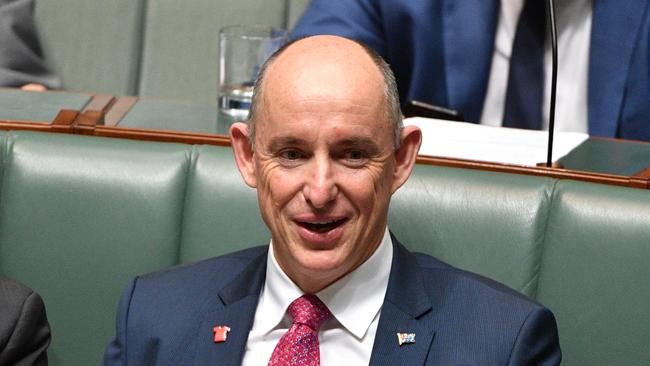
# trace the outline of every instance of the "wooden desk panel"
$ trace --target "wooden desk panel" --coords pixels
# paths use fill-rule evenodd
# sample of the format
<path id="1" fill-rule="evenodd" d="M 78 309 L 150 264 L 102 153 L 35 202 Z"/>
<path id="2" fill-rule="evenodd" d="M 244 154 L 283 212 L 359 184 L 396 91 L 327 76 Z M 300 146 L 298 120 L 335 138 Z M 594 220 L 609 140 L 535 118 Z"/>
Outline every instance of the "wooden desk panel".
<path id="1" fill-rule="evenodd" d="M 566 169 L 579 170 L 598 173 L 624 175 L 625 176 L 634 176 L 646 170 L 650 165 L 650 143 L 646 142 L 592 137 L 579 146 L 566 156 L 559 161 Z"/>
<path id="2" fill-rule="evenodd" d="M 53 120 L 62 109 L 67 109 L 80 111 L 92 100 L 93 95 L 87 94 L 53 91 L 40 92 L 24 91 L 19 89 L 5 88 L 0 88 L 0 119 L 21 122 L 48 123 Z"/>
<path id="3" fill-rule="evenodd" d="M 46 121 L 33 122 L 8 120 L 2 117 L 0 103 L 0 130 L 22 129 L 80 134 L 96 136 L 167 142 L 229 146 L 230 142 L 227 133 L 230 122 L 225 116 L 220 115 L 216 107 L 175 101 L 167 101 L 156 99 L 140 99 L 136 97 L 116 98 L 104 94 L 75 100 L 79 103 L 84 102 L 78 112 L 73 110 L 61 112 L 50 124 Z M 592 138 L 561 160 L 562 168 L 552 168 L 525 166 L 429 156 L 418 156 L 417 164 L 424 164 L 509 173 L 544 176 L 560 179 L 570 179 L 637 188 L 650 189 L 650 143 L 625 141 L 621 140 Z M 47 92 L 41 95 L 33 96 L 32 104 L 43 98 L 55 98 L 47 95 L 57 92 Z M 47 108 L 52 108 L 52 104 L 46 104 Z"/>

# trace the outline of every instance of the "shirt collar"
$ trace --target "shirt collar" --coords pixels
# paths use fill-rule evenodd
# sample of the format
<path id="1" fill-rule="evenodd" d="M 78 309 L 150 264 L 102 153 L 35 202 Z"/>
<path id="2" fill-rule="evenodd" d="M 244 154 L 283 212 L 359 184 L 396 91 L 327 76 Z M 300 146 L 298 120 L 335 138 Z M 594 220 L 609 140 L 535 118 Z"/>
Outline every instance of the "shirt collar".
<path id="1" fill-rule="evenodd" d="M 356 269 L 316 294 L 328 308 L 339 323 L 358 338 L 363 337 L 381 308 L 383 303 L 388 283 L 392 261 L 393 251 L 392 241 L 386 227 L 381 243 L 370 257 Z M 283 319 L 287 309 L 291 302 L 304 294 L 296 284 L 282 271 L 273 254 L 273 245 L 271 241 L 267 259 L 266 280 L 261 294 L 257 313 L 265 315 L 255 318 L 260 320 L 260 329 L 266 334 L 278 326 Z"/>

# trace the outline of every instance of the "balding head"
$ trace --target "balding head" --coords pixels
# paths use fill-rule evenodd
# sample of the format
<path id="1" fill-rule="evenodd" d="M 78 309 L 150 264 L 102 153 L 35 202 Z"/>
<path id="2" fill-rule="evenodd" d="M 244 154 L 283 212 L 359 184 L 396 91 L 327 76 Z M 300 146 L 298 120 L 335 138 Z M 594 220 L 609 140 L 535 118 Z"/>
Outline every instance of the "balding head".
<path id="1" fill-rule="evenodd" d="M 309 93 L 320 96 L 330 93 L 330 98 L 341 98 L 347 93 L 378 101 L 377 107 L 385 110 L 385 121 L 393 133 L 393 143 L 396 150 L 399 146 L 402 119 L 397 88 L 394 76 L 389 66 L 376 52 L 364 45 L 342 37 L 325 35 L 309 37 L 294 41 L 279 50 L 264 63 L 256 82 L 249 117 L 249 136 L 252 147 L 255 143 L 256 122 L 277 102 L 283 100 L 290 92 L 305 97 Z"/>

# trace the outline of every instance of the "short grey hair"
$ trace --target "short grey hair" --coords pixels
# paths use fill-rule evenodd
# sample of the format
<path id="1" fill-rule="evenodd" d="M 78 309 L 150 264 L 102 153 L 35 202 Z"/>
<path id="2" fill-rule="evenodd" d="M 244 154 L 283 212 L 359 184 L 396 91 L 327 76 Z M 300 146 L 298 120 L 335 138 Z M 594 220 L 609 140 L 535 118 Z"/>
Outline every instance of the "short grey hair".
<path id="1" fill-rule="evenodd" d="M 403 126 L 398 89 L 395 77 L 388 63 L 376 52 L 371 48 L 360 42 L 351 40 L 361 46 L 369 56 L 382 74 L 384 82 L 384 93 L 386 104 L 386 116 L 393 130 L 393 146 L 396 151 L 399 148 Z M 283 52 L 294 43 L 302 39 L 300 38 L 287 43 L 266 60 L 260 69 L 259 74 L 254 86 L 252 99 L 248 117 L 248 135 L 249 143 L 254 149 L 255 133 L 255 123 L 256 117 L 260 112 L 264 91 L 263 85 L 268 69 Z"/>

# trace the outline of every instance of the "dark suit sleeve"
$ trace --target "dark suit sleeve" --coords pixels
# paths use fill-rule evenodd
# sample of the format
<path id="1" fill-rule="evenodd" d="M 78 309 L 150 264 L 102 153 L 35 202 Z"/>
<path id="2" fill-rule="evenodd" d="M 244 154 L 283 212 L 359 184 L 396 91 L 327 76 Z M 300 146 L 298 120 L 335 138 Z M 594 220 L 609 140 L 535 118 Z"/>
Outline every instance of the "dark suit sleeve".
<path id="1" fill-rule="evenodd" d="M 104 357 L 104 366 L 118 366 L 127 364 L 126 358 L 127 348 L 127 327 L 130 304 L 135 287 L 136 279 L 132 279 L 126 286 L 119 302 L 116 320 L 116 334 L 107 346 Z"/>
<path id="2" fill-rule="evenodd" d="M 21 286 L 27 293 L 25 298 L 23 293 L 17 292 L 0 291 L 1 296 L 11 296 L 11 299 L 7 298 L 3 299 L 10 305 L 2 307 L 2 334 L 0 334 L 0 346 L 0 365 L 28 366 L 35 365 L 47 365 L 47 359 L 46 350 L 50 342 L 50 331 L 46 316 L 44 304 L 39 295 Z M 21 305 L 20 299 L 24 299 Z"/>
<path id="3" fill-rule="evenodd" d="M 325 0 L 312 0 L 291 33 L 292 39 L 313 35 L 325 34 L 336 35 L 357 40 L 367 45 L 386 58 L 386 44 L 381 15 L 381 8 L 378 0 L 337 1 Z"/>
<path id="4" fill-rule="evenodd" d="M 36 27 L 33 16 L 34 0 L 0 0 L 0 86 L 11 87 L 18 87 L 30 83 L 40 83 L 51 89 L 62 87 L 58 77 L 46 66 L 37 33 Z"/>
<path id="5" fill-rule="evenodd" d="M 526 319 L 520 330 L 513 348 L 508 365 L 514 366 L 517 365 L 542 365 L 546 366 L 559 365 L 561 360 L 561 353 L 556 322 L 552 313 L 547 308 L 536 308 Z"/>

